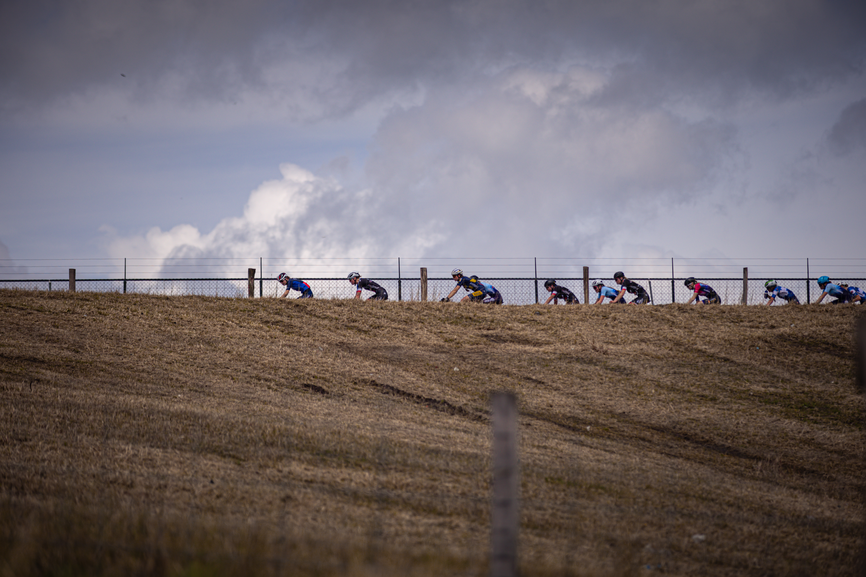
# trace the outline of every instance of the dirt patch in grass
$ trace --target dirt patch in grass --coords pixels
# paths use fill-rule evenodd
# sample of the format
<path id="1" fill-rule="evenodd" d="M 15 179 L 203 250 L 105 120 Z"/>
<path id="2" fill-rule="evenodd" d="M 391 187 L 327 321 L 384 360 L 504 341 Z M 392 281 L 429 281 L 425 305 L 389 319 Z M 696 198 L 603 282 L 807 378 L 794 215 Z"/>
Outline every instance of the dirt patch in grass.
<path id="1" fill-rule="evenodd" d="M 0 575 L 486 575 L 489 532 L 489 393 L 500 388 L 515 392 L 520 403 L 521 525 L 519 558 L 523 575 L 639 575 L 651 570 L 676 575 L 854 575 L 863 533 L 863 397 L 854 389 L 854 327 L 861 310 L 853 306 L 751 307 L 493 307 L 439 303 L 261 300 L 0 291 L 0 394 L 4 409 L 0 425 Z"/>

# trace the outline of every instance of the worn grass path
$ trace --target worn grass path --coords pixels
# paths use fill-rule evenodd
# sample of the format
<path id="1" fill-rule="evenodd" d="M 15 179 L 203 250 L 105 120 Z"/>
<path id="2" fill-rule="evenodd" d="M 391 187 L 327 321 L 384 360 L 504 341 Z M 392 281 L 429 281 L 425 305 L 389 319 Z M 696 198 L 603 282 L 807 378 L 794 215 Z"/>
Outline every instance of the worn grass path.
<path id="1" fill-rule="evenodd" d="M 0 291 L 0 575 L 486 575 L 487 568 L 489 477 L 489 392 L 500 388 L 516 392 L 520 406 L 521 504 L 520 563 L 522 575 L 855 575 L 864 527 L 864 398 L 854 387 L 854 325 L 862 309 L 852 306 L 755 307 L 480 306 L 437 303 L 378 303 Z"/>

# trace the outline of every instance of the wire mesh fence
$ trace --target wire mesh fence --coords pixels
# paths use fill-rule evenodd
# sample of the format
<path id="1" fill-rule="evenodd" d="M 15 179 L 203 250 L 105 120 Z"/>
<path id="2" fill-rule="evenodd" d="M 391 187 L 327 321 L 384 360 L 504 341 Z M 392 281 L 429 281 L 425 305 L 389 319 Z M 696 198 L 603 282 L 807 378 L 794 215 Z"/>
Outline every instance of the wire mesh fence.
<path id="1" fill-rule="evenodd" d="M 764 282 L 771 277 L 795 293 L 801 302 L 813 302 L 821 292 L 814 280 L 820 275 L 828 275 L 836 282 L 847 282 L 853 286 L 866 286 L 866 259 L 743 259 L 737 263 L 729 259 L 644 258 L 620 259 L 588 258 L 369 258 L 282 259 L 256 258 L 160 259 L 156 258 L 64 260 L 60 259 L 0 260 L 0 288 L 51 291 L 70 290 L 70 271 L 75 271 L 75 291 L 174 295 L 197 295 L 234 298 L 249 297 L 250 277 L 237 275 L 253 270 L 253 296 L 263 298 L 282 296 L 285 289 L 276 279 L 281 272 L 308 282 L 316 298 L 338 299 L 355 297 L 355 289 L 345 277 L 354 270 L 385 287 L 391 301 L 420 301 L 422 293 L 420 269 L 427 269 L 427 301 L 437 301 L 449 294 L 454 287 L 450 272 L 456 266 L 498 288 L 506 304 L 517 305 L 544 303 L 549 295 L 542 283 L 550 278 L 575 293 L 581 303 L 595 303 L 598 294 L 584 280 L 601 279 L 610 287 L 619 289 L 613 280 L 614 273 L 620 271 L 645 288 L 656 305 L 686 302 L 692 294 L 682 281 L 691 276 L 711 286 L 719 295 L 723 304 L 764 304 Z M 455 297 L 455 301 L 466 294 L 461 290 Z"/>

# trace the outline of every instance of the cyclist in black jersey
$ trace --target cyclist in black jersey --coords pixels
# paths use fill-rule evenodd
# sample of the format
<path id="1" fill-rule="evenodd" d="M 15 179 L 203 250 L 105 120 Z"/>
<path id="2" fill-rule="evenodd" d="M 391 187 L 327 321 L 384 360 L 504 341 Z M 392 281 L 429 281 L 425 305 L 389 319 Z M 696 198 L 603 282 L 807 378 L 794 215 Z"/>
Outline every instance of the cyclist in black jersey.
<path id="1" fill-rule="evenodd" d="M 347 277 L 350 283 L 356 287 L 355 299 L 360 299 L 361 297 L 362 290 L 372 291 L 374 294 L 365 300 L 379 300 L 384 301 L 388 300 L 388 295 L 386 290 L 377 283 L 371 280 L 361 277 L 359 273 L 355 272 L 351 272 Z"/>
<path id="2" fill-rule="evenodd" d="M 554 304 L 558 304 L 558 300 L 562 299 L 567 304 L 580 304 L 578 298 L 573 292 L 566 288 L 558 285 L 554 279 L 549 279 L 544 282 L 544 287 L 551 293 L 545 304 L 549 304 L 552 300 Z"/>
<path id="3" fill-rule="evenodd" d="M 650 300 L 649 295 L 643 287 L 637 283 L 625 277 L 623 271 L 617 271 L 614 275 L 614 280 L 621 287 L 619 293 L 612 303 L 624 301 L 626 292 L 636 295 L 636 298 L 628 304 L 648 304 Z"/>

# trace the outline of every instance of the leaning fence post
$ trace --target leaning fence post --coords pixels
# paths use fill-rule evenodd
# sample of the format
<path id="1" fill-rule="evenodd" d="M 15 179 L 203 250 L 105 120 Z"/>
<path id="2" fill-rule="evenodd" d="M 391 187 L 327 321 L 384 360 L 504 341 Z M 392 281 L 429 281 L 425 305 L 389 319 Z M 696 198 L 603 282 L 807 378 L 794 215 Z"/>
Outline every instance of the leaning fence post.
<path id="1" fill-rule="evenodd" d="M 76 293 L 76 269 L 69 268 L 69 292 Z"/>
<path id="2" fill-rule="evenodd" d="M 748 267 L 743 267 L 743 291 L 741 301 L 741 305 L 748 305 Z"/>
<path id="3" fill-rule="evenodd" d="M 428 299 L 427 294 L 427 267 L 420 267 L 420 300 L 423 302 L 427 302 Z"/>
<path id="4" fill-rule="evenodd" d="M 248 268 L 248 298 L 254 298 L 255 294 L 255 278 L 256 268 Z"/>
<path id="5" fill-rule="evenodd" d="M 491 396 L 492 430 L 493 435 L 492 454 L 491 550 L 491 577 L 515 577 L 517 568 L 517 553 L 519 520 L 518 499 L 519 477 L 517 439 L 517 406 L 515 394 L 496 390 Z"/>
<path id="6" fill-rule="evenodd" d="M 583 270 L 583 278 L 584 300 L 584 304 L 589 304 L 590 300 L 589 293 L 589 267 L 584 265 Z"/>

